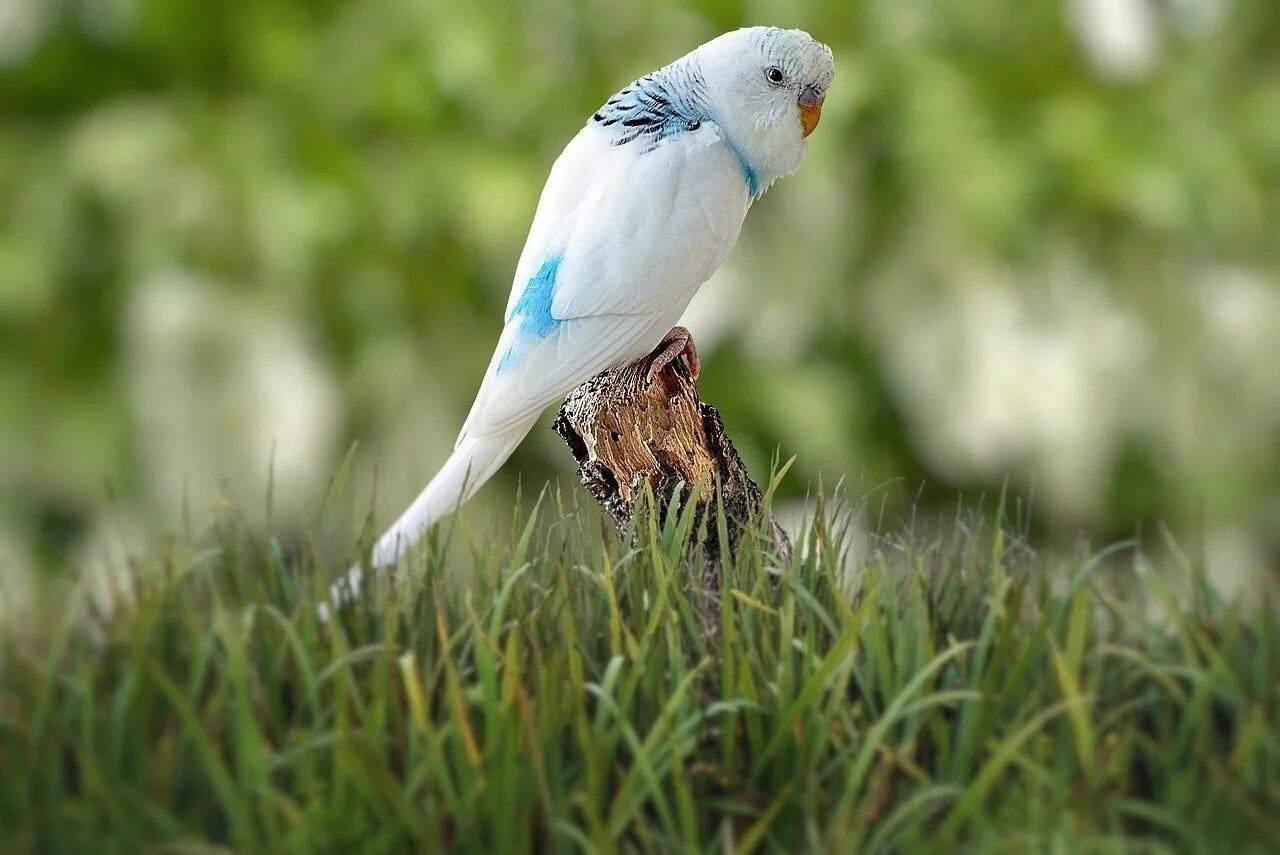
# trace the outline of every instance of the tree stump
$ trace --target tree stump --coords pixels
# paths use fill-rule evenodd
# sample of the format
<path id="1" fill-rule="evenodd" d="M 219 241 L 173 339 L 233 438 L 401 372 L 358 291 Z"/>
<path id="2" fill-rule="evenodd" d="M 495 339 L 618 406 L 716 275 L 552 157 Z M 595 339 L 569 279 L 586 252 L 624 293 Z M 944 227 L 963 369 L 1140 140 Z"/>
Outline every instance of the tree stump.
<path id="1" fill-rule="evenodd" d="M 552 427 L 568 445 L 578 463 L 580 481 L 625 534 L 646 484 L 651 488 L 662 520 L 674 504 L 682 507 L 697 487 L 698 514 L 709 521 L 702 529 L 709 587 L 717 589 L 720 550 L 715 503 L 717 487 L 726 518 L 730 555 L 736 549 L 750 521 L 761 513 L 762 493 L 742 463 L 715 407 L 702 402 L 684 359 L 672 360 L 651 383 L 647 378 L 652 355 L 625 366 L 604 371 L 577 387 L 562 406 Z M 771 515 L 764 527 L 782 564 L 790 563 L 792 548 L 789 536 Z"/>

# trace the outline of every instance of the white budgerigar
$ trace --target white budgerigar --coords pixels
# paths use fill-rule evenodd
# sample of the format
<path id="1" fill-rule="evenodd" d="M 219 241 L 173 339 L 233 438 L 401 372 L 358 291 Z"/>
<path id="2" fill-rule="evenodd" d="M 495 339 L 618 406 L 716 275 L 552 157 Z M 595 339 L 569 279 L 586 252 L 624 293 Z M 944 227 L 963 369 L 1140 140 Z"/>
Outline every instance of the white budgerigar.
<path id="1" fill-rule="evenodd" d="M 775 180 L 799 169 L 834 73 L 831 50 L 802 31 L 757 27 L 727 33 L 622 89 L 601 107 L 562 152 L 550 172 L 516 271 L 501 338 L 452 454 L 421 494 L 376 543 L 370 561 L 375 568 L 389 566 L 434 523 L 460 506 L 507 460 L 547 406 L 563 399 L 574 387 L 602 370 L 636 360 L 667 344 L 653 366 L 654 372 L 689 349 L 688 332 L 675 326 L 698 289 L 731 253 L 750 205 Z M 359 585 L 358 566 L 334 592 L 338 599 Z"/>

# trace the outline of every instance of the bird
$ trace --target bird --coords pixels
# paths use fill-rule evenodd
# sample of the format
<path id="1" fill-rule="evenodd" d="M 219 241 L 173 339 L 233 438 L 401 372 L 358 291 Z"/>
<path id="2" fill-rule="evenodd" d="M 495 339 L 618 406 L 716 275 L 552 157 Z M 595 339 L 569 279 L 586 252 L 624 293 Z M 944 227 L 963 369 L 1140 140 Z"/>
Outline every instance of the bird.
<path id="1" fill-rule="evenodd" d="M 697 290 L 731 254 L 750 206 L 776 181 L 801 167 L 835 72 L 832 50 L 800 29 L 750 27 L 727 32 L 620 89 L 595 112 L 553 163 L 518 261 L 498 343 L 452 453 L 416 499 L 375 542 L 368 563 L 375 570 L 391 567 L 430 527 L 465 502 L 504 464 L 546 408 L 598 372 L 650 356 L 649 380 L 672 361 L 683 357 L 695 378 L 701 366 L 689 332 L 677 324 Z M 332 601 L 338 605 L 357 591 L 364 571 L 358 563 L 332 588 Z"/>

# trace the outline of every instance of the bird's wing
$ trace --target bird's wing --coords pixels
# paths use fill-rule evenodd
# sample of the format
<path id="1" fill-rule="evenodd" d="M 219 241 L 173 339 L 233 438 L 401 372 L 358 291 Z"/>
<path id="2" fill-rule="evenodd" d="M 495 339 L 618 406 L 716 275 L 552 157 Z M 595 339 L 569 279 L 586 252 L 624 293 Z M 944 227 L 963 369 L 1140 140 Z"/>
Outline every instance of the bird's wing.
<path id="1" fill-rule="evenodd" d="M 461 436 L 483 436 L 527 419 L 595 373 L 647 353 L 684 310 L 696 290 L 727 256 L 737 238 L 749 201 L 735 158 L 721 142 L 714 126 L 675 135 L 646 150 L 614 143 L 615 137 L 590 124 L 570 144 L 552 169 L 516 272 L 501 339 Z"/>

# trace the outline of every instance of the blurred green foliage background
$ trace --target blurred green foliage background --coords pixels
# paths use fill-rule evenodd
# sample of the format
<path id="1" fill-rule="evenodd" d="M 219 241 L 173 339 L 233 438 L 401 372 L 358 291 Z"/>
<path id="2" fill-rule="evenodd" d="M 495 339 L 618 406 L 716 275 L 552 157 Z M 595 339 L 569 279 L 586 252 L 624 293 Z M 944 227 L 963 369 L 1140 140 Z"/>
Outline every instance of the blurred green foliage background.
<path id="1" fill-rule="evenodd" d="M 1005 484 L 1031 499 L 1036 530 L 1048 537 L 1121 537 L 1157 520 L 1201 534 L 1206 550 L 1241 568 L 1275 568 L 1280 542 L 1280 5 L 1270 0 L 822 0 L 811 2 L 501 0 L 0 0 L 0 566 L 27 568 L 97 560 L 159 531 L 203 518 L 222 496 L 251 516 L 265 512 L 269 471 L 278 516 L 306 520 L 353 441 L 356 487 L 387 518 L 404 506 L 446 456 L 495 342 L 510 278 L 546 172 L 563 145 L 614 90 L 726 29 L 758 23 L 803 27 L 833 47 L 839 71 L 805 168 L 754 206 L 736 253 L 696 301 L 687 320 L 705 354 L 704 388 L 757 473 L 776 451 L 799 458 L 783 489 L 797 499 L 820 477 L 869 493 L 886 483 L 890 512 L 914 502 L 945 506 Z M 571 463 L 551 432 L 538 429 L 467 516 L 508 512 L 517 478 L 533 488 Z"/>

